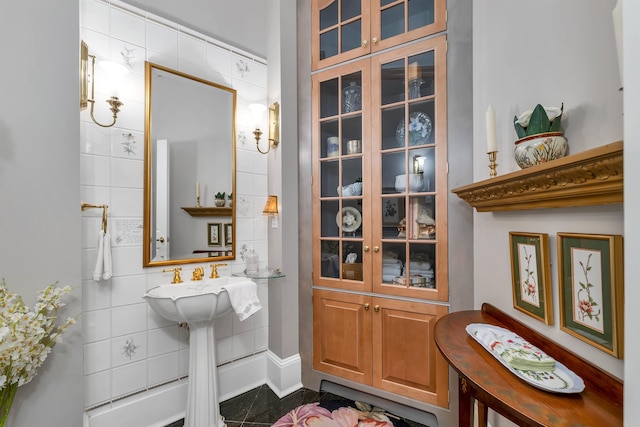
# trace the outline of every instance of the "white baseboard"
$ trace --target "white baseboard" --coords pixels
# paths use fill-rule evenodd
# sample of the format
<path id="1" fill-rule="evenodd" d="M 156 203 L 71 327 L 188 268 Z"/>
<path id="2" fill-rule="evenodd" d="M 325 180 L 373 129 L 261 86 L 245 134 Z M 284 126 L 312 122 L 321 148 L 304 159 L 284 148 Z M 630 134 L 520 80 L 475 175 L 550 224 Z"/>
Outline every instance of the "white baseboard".
<path id="1" fill-rule="evenodd" d="M 185 414 L 187 391 L 187 379 L 182 379 L 117 401 L 85 412 L 84 427 L 138 426 L 143 427 L 163 427 L 183 418 Z M 268 350 L 218 367 L 219 402 L 223 402 L 266 383 L 278 397 L 283 397 L 301 388 L 301 360 L 298 354 L 282 360 Z"/>
<path id="2" fill-rule="evenodd" d="M 283 360 L 270 351 L 267 351 L 266 358 L 266 383 L 277 396 L 281 398 L 301 388 L 302 387 L 301 376 L 302 369 L 301 366 L 301 359 L 298 353 Z"/>

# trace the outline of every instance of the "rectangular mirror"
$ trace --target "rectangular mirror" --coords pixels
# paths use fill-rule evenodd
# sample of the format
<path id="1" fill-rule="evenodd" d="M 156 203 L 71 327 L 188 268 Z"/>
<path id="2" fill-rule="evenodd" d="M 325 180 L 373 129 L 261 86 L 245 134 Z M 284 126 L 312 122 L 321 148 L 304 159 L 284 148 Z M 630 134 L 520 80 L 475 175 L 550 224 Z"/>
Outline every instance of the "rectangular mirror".
<path id="1" fill-rule="evenodd" d="M 210 223 L 221 224 L 220 231 L 235 233 L 235 206 L 228 196 L 235 191 L 235 126 L 236 90 L 152 63 L 145 62 L 145 148 L 144 171 L 143 267 L 235 259 L 235 236 L 222 236 L 213 243 L 208 237 Z M 214 195 L 225 192 L 225 205 L 216 207 Z"/>

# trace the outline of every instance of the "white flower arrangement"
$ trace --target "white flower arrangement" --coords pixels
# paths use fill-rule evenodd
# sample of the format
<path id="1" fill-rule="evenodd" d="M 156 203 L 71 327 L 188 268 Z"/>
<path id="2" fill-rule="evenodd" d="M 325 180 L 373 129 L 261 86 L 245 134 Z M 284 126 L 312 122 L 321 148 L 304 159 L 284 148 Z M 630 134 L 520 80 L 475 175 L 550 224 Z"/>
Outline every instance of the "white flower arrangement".
<path id="1" fill-rule="evenodd" d="M 3 279 L 0 285 L 0 426 L 4 426 L 16 392 L 18 387 L 28 383 L 35 377 L 37 370 L 43 363 L 55 344 L 60 341 L 62 333 L 71 325 L 75 323 L 75 319 L 69 318 L 60 325 L 56 326 L 57 310 L 64 305 L 61 298 L 72 290 L 71 286 L 66 286 L 61 288 L 53 284 L 38 292 L 38 297 L 33 312 L 24 303 L 21 296 L 8 290 L 6 283 Z"/>

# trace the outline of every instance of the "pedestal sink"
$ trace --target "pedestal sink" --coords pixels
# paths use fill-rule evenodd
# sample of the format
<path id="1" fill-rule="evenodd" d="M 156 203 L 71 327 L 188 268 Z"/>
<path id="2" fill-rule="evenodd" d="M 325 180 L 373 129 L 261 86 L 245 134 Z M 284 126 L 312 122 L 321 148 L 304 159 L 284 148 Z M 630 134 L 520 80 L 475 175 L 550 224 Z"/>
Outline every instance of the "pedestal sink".
<path id="1" fill-rule="evenodd" d="M 190 352 L 187 405 L 184 427 L 225 427 L 226 425 L 219 412 L 217 372 L 215 353 L 214 319 L 229 312 L 232 308 L 228 293 L 222 288 L 226 285 L 250 279 L 242 277 L 225 277 L 197 282 L 157 286 L 147 291 L 143 297 L 157 313 L 169 320 L 188 323 L 190 332 Z"/>

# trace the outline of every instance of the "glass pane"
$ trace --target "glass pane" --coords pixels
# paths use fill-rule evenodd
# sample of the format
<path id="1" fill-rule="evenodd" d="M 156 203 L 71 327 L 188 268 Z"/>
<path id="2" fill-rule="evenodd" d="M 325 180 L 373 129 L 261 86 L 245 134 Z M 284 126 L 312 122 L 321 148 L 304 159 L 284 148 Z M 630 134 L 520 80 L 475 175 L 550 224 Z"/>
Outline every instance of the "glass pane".
<path id="1" fill-rule="evenodd" d="M 407 220 L 407 236 L 411 239 L 421 239 L 432 240 L 436 238 L 435 213 L 435 196 L 412 196 L 409 200 L 409 214 Z"/>
<path id="2" fill-rule="evenodd" d="M 435 245 L 431 244 L 410 243 L 410 249 L 409 262 L 405 274 L 410 277 L 409 283 L 409 287 L 435 288 Z"/>
<path id="3" fill-rule="evenodd" d="M 341 52 L 346 52 L 361 46 L 362 35 L 361 24 L 361 20 L 357 20 L 342 26 Z"/>
<path id="4" fill-rule="evenodd" d="M 404 65 L 404 60 L 401 59 L 390 63 L 382 64 L 381 69 L 381 99 L 382 105 L 403 101 L 405 92 L 404 79 L 405 72 Z"/>
<path id="5" fill-rule="evenodd" d="M 344 279 L 361 281 L 363 280 L 362 265 L 362 242 L 358 241 L 343 241 L 342 254 L 342 278 Z"/>
<path id="6" fill-rule="evenodd" d="M 350 19 L 355 17 L 361 14 L 361 0 L 342 0 L 341 5 L 341 21 L 343 22 Z"/>
<path id="7" fill-rule="evenodd" d="M 340 268 L 339 242 L 334 240 L 323 240 L 321 243 L 321 277 L 339 278 Z"/>
<path id="8" fill-rule="evenodd" d="M 381 0 L 380 2 L 381 6 L 385 6 L 392 3 L 396 1 L 397 0 Z"/>
<path id="9" fill-rule="evenodd" d="M 404 2 L 395 6 L 386 9 L 381 12 L 381 39 L 386 39 L 401 34 L 405 32 L 404 9 Z"/>
<path id="10" fill-rule="evenodd" d="M 320 117 L 323 118 L 337 115 L 338 113 L 339 92 L 338 79 L 336 78 L 330 80 L 324 81 L 320 83 Z"/>
<path id="11" fill-rule="evenodd" d="M 328 58 L 334 56 L 338 54 L 338 29 L 336 28 L 324 33 L 320 35 L 320 59 Z"/>
<path id="12" fill-rule="evenodd" d="M 408 141 L 410 146 L 415 146 L 427 144 L 433 144 L 435 141 L 435 128 L 434 130 L 435 117 L 434 104 L 433 101 L 410 104 L 410 119 L 408 125 Z"/>
<path id="13" fill-rule="evenodd" d="M 382 112 L 382 148 L 383 150 L 401 147 L 405 146 L 404 127 L 405 127 L 404 118 L 404 106 L 385 109 Z"/>
<path id="14" fill-rule="evenodd" d="M 334 213 L 334 222 L 341 223 L 342 233 L 342 237 L 362 237 L 362 224 L 364 220 L 361 210 L 361 200 L 344 200 L 342 211 Z"/>
<path id="15" fill-rule="evenodd" d="M 334 0 L 330 5 L 320 11 L 320 30 L 323 30 L 332 26 L 336 25 L 338 22 L 338 1 Z"/>
<path id="16" fill-rule="evenodd" d="M 409 20 L 408 27 L 409 31 L 426 26 L 434 22 L 434 0 L 409 0 L 408 5 Z"/>
<path id="17" fill-rule="evenodd" d="M 410 192 L 430 192 L 435 191 L 435 147 L 410 150 L 409 155 L 410 163 L 409 167 L 412 171 L 412 173 L 420 176 L 420 178 L 413 178 L 416 187 Z"/>
<path id="18" fill-rule="evenodd" d="M 382 207 L 382 234 L 384 239 L 400 238 L 404 240 L 406 237 L 406 220 L 405 197 L 386 197 L 381 199 Z"/>
<path id="19" fill-rule="evenodd" d="M 405 154 L 404 150 L 399 152 L 387 153 L 383 153 L 381 159 L 382 190 L 383 194 L 394 194 L 400 192 L 400 193 L 404 192 L 405 184 L 404 176 L 406 168 Z M 402 184 L 399 188 L 398 183 L 399 178 L 402 182 Z"/>
<path id="20" fill-rule="evenodd" d="M 393 283 L 400 285 L 401 279 L 404 274 L 404 267 L 406 256 L 405 243 L 394 243 L 384 242 L 382 246 L 383 251 L 382 256 L 383 260 L 382 271 L 382 282 L 389 284 Z"/>
<path id="21" fill-rule="evenodd" d="M 434 51 L 430 51 L 409 57 L 408 62 L 408 79 L 409 99 L 414 99 L 425 96 L 429 96 L 434 94 Z"/>
<path id="22" fill-rule="evenodd" d="M 338 156 L 340 152 L 339 150 L 338 125 L 338 121 L 334 120 L 330 121 L 321 123 L 320 146 L 320 157 L 322 158 L 333 157 Z"/>
<path id="23" fill-rule="evenodd" d="M 361 73 L 359 72 L 342 77 L 342 113 L 349 113 L 363 110 L 362 109 L 362 80 Z"/>
<path id="24" fill-rule="evenodd" d="M 342 152 L 343 155 L 353 155 L 362 153 L 362 143 L 361 139 L 362 131 L 362 117 L 359 115 L 343 118 L 342 125 L 342 133 L 343 137 Z"/>
<path id="25" fill-rule="evenodd" d="M 355 158 L 348 158 L 343 160 L 342 177 L 342 187 L 340 194 L 344 197 L 353 197 L 362 195 L 362 162 L 360 157 Z"/>
<path id="26" fill-rule="evenodd" d="M 335 200 L 329 201 L 321 201 L 321 237 L 338 237 L 339 233 L 338 225 L 336 221 L 336 216 L 339 211 L 339 202 Z"/>
<path id="27" fill-rule="evenodd" d="M 339 195 L 337 191 L 339 184 L 338 178 L 339 176 L 339 163 L 335 161 L 321 162 L 320 177 L 321 183 L 321 192 L 320 197 L 335 197 Z"/>

